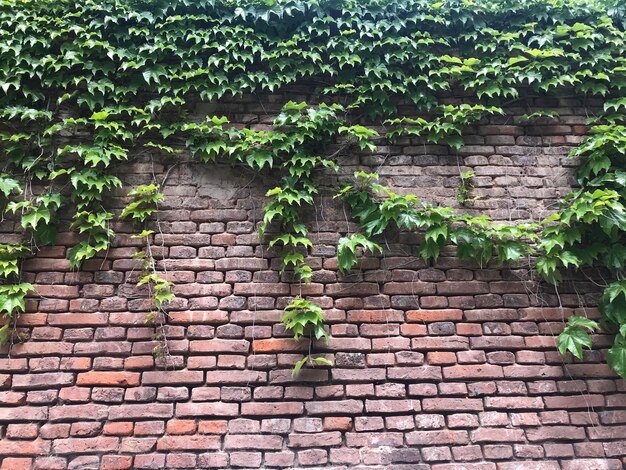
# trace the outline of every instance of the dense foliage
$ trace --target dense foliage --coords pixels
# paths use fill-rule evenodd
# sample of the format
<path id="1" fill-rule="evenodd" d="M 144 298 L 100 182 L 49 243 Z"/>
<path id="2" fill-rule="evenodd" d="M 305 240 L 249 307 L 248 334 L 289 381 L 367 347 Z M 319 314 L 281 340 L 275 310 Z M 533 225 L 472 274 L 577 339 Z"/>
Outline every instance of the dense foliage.
<path id="1" fill-rule="evenodd" d="M 400 196 L 377 184 L 373 175 L 362 174 L 340 191 L 364 231 L 339 241 L 338 266 L 345 271 L 354 266 L 360 249 L 381 250 L 372 239 L 392 224 L 407 230 L 425 230 L 422 257 L 435 260 L 443 244 L 456 244 L 459 255 L 485 264 L 495 256 L 504 263 L 534 254 L 538 271 L 548 282 L 557 283 L 564 268 L 601 265 L 613 271 L 617 280 L 608 285 L 600 301 L 605 328 L 616 330 L 616 341 L 607 358 L 619 375 L 626 376 L 626 283 L 623 279 L 626 224 L 626 130 L 623 112 L 626 107 L 625 7 L 620 0 L 441 1 L 409 0 L 236 2 L 229 0 L 86 0 L 78 3 L 65 0 L 0 1 L 0 201 L 3 210 L 20 216 L 24 242 L 0 245 L 0 312 L 5 319 L 1 340 L 11 341 L 11 326 L 32 286 L 20 281 L 19 261 L 55 239 L 58 210 L 72 213 L 72 227 L 84 237 L 68 254 L 73 268 L 107 249 L 114 235 L 110 225 L 114 217 L 104 204 L 107 192 L 123 184 L 112 172 L 115 165 L 148 151 L 178 161 L 225 162 L 280 174 L 280 185 L 270 189 L 260 236 L 267 234 L 269 244 L 283 247 L 282 266 L 303 283 L 312 278 L 305 254 L 311 243 L 299 209 L 312 204 L 317 189 L 313 170 L 323 166 L 339 172 L 336 156 L 353 146 L 374 153 L 381 141 L 408 138 L 461 148 L 463 127 L 492 115 L 503 114 L 505 105 L 532 95 L 568 93 L 605 99 L 605 115 L 596 116 L 590 136 L 572 153 L 583 160 L 579 173 L 581 187 L 566 198 L 561 211 L 537 226 L 508 226 L 491 223 L 487 218 L 455 214 L 450 208 L 427 206 L 411 196 Z M 318 105 L 288 102 L 267 132 L 231 126 L 224 116 L 208 116 L 200 123 L 189 117 L 193 102 L 275 91 L 297 82 L 312 84 Z M 132 202 L 120 217 L 136 223 L 147 246 L 141 255 L 145 270 L 139 284 L 149 286 L 156 314 L 165 313 L 172 294 L 157 269 L 150 250 L 153 233 L 146 226 L 162 197 L 157 181 L 131 191 Z M 299 296 L 287 309 L 283 322 L 297 336 L 324 337 L 322 309 Z M 582 357 L 582 346 L 591 347 L 588 333 L 599 325 L 574 317 L 561 336 L 558 349 Z M 463 90 L 474 98 L 460 105 L 441 99 L 452 89 Z M 464 179 L 458 200 L 467 199 L 470 181 Z M 398 104 L 410 104 L 414 110 L 409 116 L 400 114 Z M 370 124 L 384 124 L 388 134 L 380 137 Z M 332 154 L 325 149 L 336 141 L 343 143 Z M 541 109 L 527 118 L 546 116 Z"/>

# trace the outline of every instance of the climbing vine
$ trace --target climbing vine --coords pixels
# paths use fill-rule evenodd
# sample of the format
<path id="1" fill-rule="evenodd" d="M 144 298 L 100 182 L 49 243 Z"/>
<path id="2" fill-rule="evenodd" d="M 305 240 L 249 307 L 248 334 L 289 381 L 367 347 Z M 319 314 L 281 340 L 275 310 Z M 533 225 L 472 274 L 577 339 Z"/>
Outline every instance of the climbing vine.
<path id="1" fill-rule="evenodd" d="M 361 173 L 337 191 L 363 229 L 339 241 L 337 256 L 340 271 L 353 268 L 360 250 L 382 251 L 375 238 L 392 224 L 404 230 L 424 230 L 420 256 L 436 260 L 444 244 L 455 244 L 459 256 L 485 265 L 495 257 L 500 263 L 515 263 L 522 257 L 534 257 L 539 274 L 549 283 L 558 283 L 563 269 L 602 265 L 615 275 L 599 301 L 605 329 L 616 333 L 616 342 L 607 355 L 610 366 L 626 378 L 626 282 L 622 276 L 626 253 L 626 206 L 625 47 L 626 8 L 620 0 L 530 0 L 525 2 L 452 0 L 319 0 L 313 1 L 149 0 L 40 0 L 36 1 L 2 0 L 0 4 L 0 210 L 18 219 L 23 241 L 0 244 L 0 313 L 4 318 L 0 341 L 10 342 L 14 323 L 33 287 L 20 279 L 20 261 L 55 241 L 59 214 L 71 214 L 71 228 L 81 235 L 81 241 L 68 252 L 73 269 L 108 249 L 115 235 L 112 228 L 117 216 L 106 205 L 106 195 L 124 183 L 115 173 L 115 166 L 148 153 L 173 165 L 188 161 L 227 163 L 278 176 L 278 184 L 269 190 L 259 235 L 281 251 L 281 272 L 290 274 L 294 282 L 310 282 L 313 273 L 306 256 L 312 244 L 300 210 L 311 205 L 318 190 L 315 175 L 319 167 L 342 174 L 338 157 L 351 151 L 376 152 L 380 144 L 406 138 L 419 143 L 445 143 L 455 150 L 462 147 L 465 127 L 505 113 L 506 106 L 529 97 L 570 94 L 604 99 L 604 112 L 594 118 L 589 136 L 571 154 L 583 161 L 578 173 L 580 187 L 565 198 L 559 211 L 539 224 L 513 225 L 495 224 L 486 217 L 457 214 L 452 208 L 432 206 L 378 184 L 374 174 Z M 275 92 L 298 82 L 311 87 L 312 104 L 288 101 L 267 131 L 234 125 L 224 116 L 209 115 L 201 121 L 193 117 L 194 103 Z M 138 285 L 148 288 L 154 317 L 165 315 L 172 296 L 169 282 L 158 269 L 151 250 L 154 233 L 147 227 L 163 196 L 155 182 L 131 190 L 131 202 L 116 219 L 134 223 L 146 247 L 139 255 L 144 270 Z M 283 321 L 296 338 L 326 338 L 321 308 L 298 296 L 286 309 Z M 578 317 L 570 319 L 559 341 L 559 350 L 580 358 L 598 324 Z M 471 176 L 461 177 L 460 203 L 471 197 Z M 554 116 L 550 110 L 537 110 L 524 117 L 529 120 Z M 326 362 L 309 354 L 297 366 Z M 457 90 L 472 99 L 452 99 Z"/>

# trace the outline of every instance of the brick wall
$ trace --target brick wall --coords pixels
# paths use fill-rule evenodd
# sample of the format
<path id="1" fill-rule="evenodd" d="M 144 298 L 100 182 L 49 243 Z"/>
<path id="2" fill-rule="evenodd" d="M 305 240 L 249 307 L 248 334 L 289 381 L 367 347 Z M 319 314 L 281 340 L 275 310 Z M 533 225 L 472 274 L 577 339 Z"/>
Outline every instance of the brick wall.
<path id="1" fill-rule="evenodd" d="M 144 292 L 134 286 L 140 269 L 130 257 L 141 248 L 128 226 L 116 226 L 119 236 L 107 256 L 86 263 L 80 272 L 71 272 L 66 256 L 77 236 L 63 232 L 57 245 L 24 263 L 25 279 L 38 287 L 20 326 L 31 338 L 0 357 L 0 420 L 2 469 L 250 468 L 477 469 L 618 469 L 626 452 L 626 385 L 605 366 L 604 356 L 611 337 L 597 335 L 583 362 L 564 361 L 555 350 L 555 339 L 568 315 L 575 313 L 596 317 L 594 273 L 571 277 L 555 291 L 533 280 L 528 265 L 506 268 L 461 262 L 447 250 L 436 263 L 426 264 L 416 256 L 419 235 L 389 232 L 383 240 L 385 255 L 361 259 L 359 269 L 348 276 L 339 276 L 333 256 L 338 237 L 357 228 L 325 188 L 307 217 L 316 243 L 311 255 L 315 281 L 301 290 L 324 307 L 332 335 L 329 346 L 315 344 L 315 351 L 335 361 L 335 367 L 306 370 L 294 380 L 290 369 L 302 352 L 279 325 L 282 308 L 301 288 L 279 279 L 277 258 L 256 237 L 265 192 L 273 177 L 222 167 L 183 164 L 170 170 L 155 249 L 177 292 L 166 322 L 168 355 L 154 357 L 154 328 L 143 323 L 148 307 Z M 499 220 L 540 220 L 572 186 L 575 162 L 565 157 L 571 145 L 581 141 L 588 108 L 575 99 L 529 104 L 538 107 L 552 106 L 561 116 L 558 123 L 517 125 L 529 108 L 509 108 L 509 115 L 468 130 L 467 146 L 456 155 L 444 147 L 408 141 L 382 148 L 379 156 L 351 154 L 340 158 L 347 175 L 357 169 L 375 170 L 398 192 L 414 192 L 427 201 L 454 206 L 459 170 L 474 169 L 477 200 L 466 210 L 486 213 Z M 287 96 L 274 96 L 263 102 L 250 98 L 197 112 L 227 113 L 233 121 L 264 127 Z M 171 162 L 143 158 L 118 171 L 127 184 L 142 184 L 163 176 Z M 2 240 L 16 238 L 12 222 L 0 224 Z M 110 206 L 118 209 L 124 206 L 126 187 L 110 199 Z M 321 187 L 330 188 L 337 177 L 320 173 Z"/>

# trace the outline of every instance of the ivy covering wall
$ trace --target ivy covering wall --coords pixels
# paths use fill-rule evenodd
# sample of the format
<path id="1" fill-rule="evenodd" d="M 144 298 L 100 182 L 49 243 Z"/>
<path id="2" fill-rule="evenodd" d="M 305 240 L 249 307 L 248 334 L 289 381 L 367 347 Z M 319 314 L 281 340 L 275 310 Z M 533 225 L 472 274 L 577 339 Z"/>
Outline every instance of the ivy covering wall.
<path id="1" fill-rule="evenodd" d="M 129 194 L 133 201 L 117 216 L 105 206 L 106 194 L 123 184 L 113 171 L 117 163 L 148 155 L 164 159 L 172 166 L 189 161 L 224 162 L 280 176 L 280 184 L 269 189 L 259 236 L 282 250 L 281 272 L 301 284 L 310 281 L 313 269 L 307 264 L 309 229 L 299 214 L 319 192 L 314 170 L 321 167 L 340 172 L 337 157 L 355 148 L 374 153 L 384 144 L 408 139 L 417 143 L 444 143 L 457 150 L 463 146 L 463 129 L 531 96 L 578 96 L 604 99 L 604 113 L 590 117 L 590 134 L 571 156 L 580 158 L 579 188 L 566 197 L 560 210 L 539 224 L 515 225 L 496 224 L 484 216 L 468 216 L 446 207 L 434 207 L 380 185 L 375 174 L 360 173 L 335 191 L 346 203 L 362 231 L 340 240 L 337 249 L 339 269 L 347 273 L 355 264 L 360 251 L 383 251 L 376 238 L 391 226 L 425 233 L 420 256 L 436 260 L 443 246 L 456 245 L 458 256 L 480 263 L 514 263 L 528 256 L 546 282 L 558 284 L 563 270 L 599 265 L 612 271 L 601 299 L 602 325 L 582 317 L 572 316 L 559 340 L 559 352 L 580 357 L 591 342 L 588 332 L 600 328 L 617 333 L 607 361 L 616 372 L 626 378 L 626 282 L 623 278 L 626 224 L 626 125 L 626 69 L 625 42 L 626 10 L 619 0 L 576 1 L 540 0 L 521 2 L 491 1 L 240 2 L 218 1 L 1 1 L 0 6 L 0 201 L 3 212 L 21 218 L 23 242 L 0 244 L 0 313 L 5 317 L 0 339 L 5 343 L 15 341 L 15 321 L 33 287 L 20 279 L 20 261 L 56 240 L 58 212 L 72 212 L 72 227 L 82 239 L 69 253 L 72 268 L 108 249 L 115 235 L 110 226 L 118 220 L 134 223 L 146 249 L 137 255 L 145 271 L 138 285 L 148 286 L 154 310 L 146 321 L 161 317 L 172 299 L 171 284 L 159 272 L 152 251 L 153 233 L 147 224 L 158 215 L 162 180 L 136 187 Z M 316 104 L 289 102 L 267 130 L 231 126 L 225 117 L 209 115 L 201 122 L 188 118 L 193 105 L 226 97 L 272 92 L 302 81 L 315 87 Z M 327 338 L 322 307 L 298 296 L 286 309 L 283 321 L 295 337 Z M 526 120 L 559 118 L 543 109 L 529 109 Z M 295 366 L 295 372 L 306 363 L 327 365 L 327 359 L 307 356 Z M 451 90 L 460 90 L 469 98 L 464 102 L 445 99 Z"/>

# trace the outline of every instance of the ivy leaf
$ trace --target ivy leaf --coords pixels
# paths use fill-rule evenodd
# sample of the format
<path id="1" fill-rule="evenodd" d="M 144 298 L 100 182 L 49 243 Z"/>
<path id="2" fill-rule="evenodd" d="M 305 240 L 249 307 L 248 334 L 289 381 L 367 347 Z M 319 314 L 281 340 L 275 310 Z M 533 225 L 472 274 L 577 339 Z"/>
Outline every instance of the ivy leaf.
<path id="1" fill-rule="evenodd" d="M 90 119 L 96 121 L 104 121 L 108 118 L 109 114 L 107 111 L 99 111 L 101 112 L 96 112 L 91 115 Z"/>
<path id="2" fill-rule="evenodd" d="M 21 194 L 22 192 L 21 185 L 18 181 L 6 175 L 0 174 L 0 192 L 5 196 L 3 197 L 8 197 L 13 194 Z"/>
<path id="3" fill-rule="evenodd" d="M 596 321 L 589 319 L 585 317 L 572 315 L 568 319 L 568 326 L 583 328 L 593 331 L 597 330 L 600 327 Z"/>
<path id="4" fill-rule="evenodd" d="M 31 228 L 36 231 L 38 228 L 39 222 L 44 221 L 47 225 L 50 221 L 51 217 L 51 212 L 46 206 L 40 206 L 35 208 L 23 215 L 21 219 L 21 223 L 22 227 L 26 229 Z"/>
<path id="5" fill-rule="evenodd" d="M 333 366 L 333 362 L 330 360 L 326 358 L 322 357 L 315 357 L 317 358 L 313 358 L 312 361 L 315 365 L 323 365 L 331 367 Z"/>
<path id="6" fill-rule="evenodd" d="M 526 249 L 524 244 L 518 241 L 512 240 L 506 240 L 501 243 L 497 246 L 499 260 L 501 264 L 505 262 L 515 262 L 519 260 L 525 253 Z"/>
<path id="7" fill-rule="evenodd" d="M 0 286 L 0 314 L 7 316 L 11 316 L 18 312 L 24 312 L 25 308 L 25 297 L 29 292 L 33 290 L 33 286 L 28 283 L 22 283 L 18 284 L 11 284 Z"/>
<path id="8" fill-rule="evenodd" d="M 420 249 L 420 256 L 425 260 L 431 260 L 429 259 L 437 260 L 440 254 L 441 247 L 438 243 L 431 240 L 427 240 Z"/>
<path id="9" fill-rule="evenodd" d="M 565 355 L 567 351 L 571 352 L 577 359 L 582 359 L 582 352 L 583 346 L 591 350 L 592 343 L 588 333 L 579 328 L 567 328 L 558 336 L 558 349 L 561 355 Z"/>
<path id="10" fill-rule="evenodd" d="M 363 235 L 357 233 L 347 237 L 343 237 L 339 240 L 337 248 L 338 266 L 339 270 L 343 273 L 350 271 L 357 262 L 356 252 L 358 247 L 362 247 L 372 253 L 376 251 L 382 253 L 382 247 L 376 243 L 370 240 Z"/>
<path id="11" fill-rule="evenodd" d="M 309 359 L 309 356 L 307 356 L 297 361 L 294 366 L 292 370 L 292 376 L 295 377 L 299 374 L 301 369 L 306 363 Z"/>
<path id="12" fill-rule="evenodd" d="M 57 240 L 58 236 L 58 232 L 57 228 L 55 224 L 50 223 L 45 225 L 40 226 L 36 229 L 35 236 L 38 244 L 42 246 L 51 246 L 55 244 Z"/>
<path id="13" fill-rule="evenodd" d="M 444 241 L 448 238 L 448 226 L 443 224 L 441 225 L 434 225 L 426 230 L 425 235 L 426 241 L 430 241 L 438 243 L 440 238 Z"/>
<path id="14" fill-rule="evenodd" d="M 617 374 L 623 378 L 626 378 L 626 338 L 620 334 L 615 337 L 614 345 L 607 351 L 607 360 L 608 364 Z"/>
<path id="15" fill-rule="evenodd" d="M 568 268 L 570 265 L 574 267 L 579 267 L 581 264 L 581 260 L 575 254 L 570 251 L 561 251 L 558 255 L 559 259 L 565 268 Z"/>

